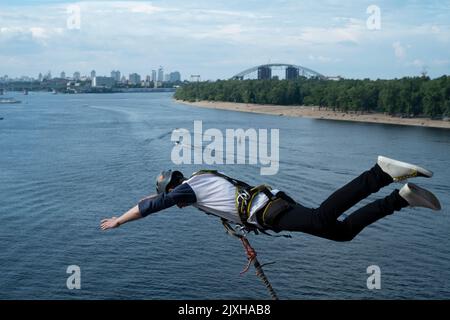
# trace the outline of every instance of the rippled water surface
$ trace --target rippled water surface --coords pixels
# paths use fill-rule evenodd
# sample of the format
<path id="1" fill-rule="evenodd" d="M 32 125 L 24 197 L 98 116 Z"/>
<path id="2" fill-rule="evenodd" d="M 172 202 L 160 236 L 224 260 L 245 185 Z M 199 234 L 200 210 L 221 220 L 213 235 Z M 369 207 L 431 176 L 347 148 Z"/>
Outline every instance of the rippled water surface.
<path id="1" fill-rule="evenodd" d="M 280 297 L 286 299 L 343 299 L 450 298 L 450 183 L 450 131 L 446 130 L 280 117 L 195 108 L 175 103 L 169 94 L 57 95 L 34 93 L 19 97 L 23 104 L 0 107 L 0 172 L 0 299 L 267 299 L 268 295 L 263 285 L 251 272 L 243 276 L 238 275 L 246 261 L 240 242 L 226 235 L 219 221 L 192 208 L 173 208 L 106 233 L 98 229 L 100 218 L 120 214 L 153 190 L 154 176 L 161 170 L 171 166 L 170 156 L 173 145 L 169 137 L 175 128 L 193 129 L 193 120 L 203 120 L 203 128 L 280 128 L 280 169 L 278 175 L 261 177 L 258 166 L 219 166 L 222 171 L 254 184 L 265 182 L 285 191 L 305 205 L 316 206 L 338 187 L 374 164 L 377 155 L 381 154 L 420 164 L 434 171 L 436 177 L 414 181 L 422 186 L 433 190 L 442 202 L 443 211 L 436 213 L 421 209 L 408 209 L 380 221 L 366 229 L 352 243 L 336 243 L 303 234 L 294 234 L 292 239 L 250 236 L 261 262 L 277 262 L 264 268 Z M 367 290 L 366 267 L 378 264 L 382 274 L 382 290 Z M 81 269 L 81 290 L 68 290 L 66 286 L 68 265 L 78 265 Z M 361 204 L 387 194 L 400 185 L 392 185 Z M 180 168 L 190 174 L 202 166 L 184 165 Z"/>

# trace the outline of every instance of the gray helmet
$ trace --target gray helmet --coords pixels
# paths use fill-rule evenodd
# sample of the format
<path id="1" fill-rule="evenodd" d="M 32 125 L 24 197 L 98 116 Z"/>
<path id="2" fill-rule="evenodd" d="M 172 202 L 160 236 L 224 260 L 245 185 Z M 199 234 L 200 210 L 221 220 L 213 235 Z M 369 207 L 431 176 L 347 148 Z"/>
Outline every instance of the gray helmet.
<path id="1" fill-rule="evenodd" d="M 175 187 L 182 183 L 185 179 L 184 175 L 179 171 L 175 171 L 169 170 L 167 171 L 163 171 L 157 176 L 156 183 L 156 190 L 158 194 L 166 192 L 168 192 L 169 187 Z"/>

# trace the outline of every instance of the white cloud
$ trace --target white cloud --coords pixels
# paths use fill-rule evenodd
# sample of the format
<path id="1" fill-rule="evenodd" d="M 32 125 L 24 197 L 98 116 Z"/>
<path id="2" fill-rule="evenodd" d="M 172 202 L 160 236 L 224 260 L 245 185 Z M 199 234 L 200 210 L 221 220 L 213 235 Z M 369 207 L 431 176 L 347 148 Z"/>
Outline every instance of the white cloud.
<path id="1" fill-rule="evenodd" d="M 137 13 L 152 14 L 165 11 L 165 9 L 161 7 L 155 6 L 151 3 L 150 2 L 128 1 L 130 2 L 122 1 L 115 1 L 111 3 L 110 4 L 98 2 L 95 3 L 95 5 L 100 6 L 106 6 L 110 5 L 113 8 L 125 9 L 132 13 Z"/>
<path id="2" fill-rule="evenodd" d="M 162 9 L 151 5 L 145 4 L 139 4 L 130 7 L 130 12 L 135 13 L 139 13 L 152 14 L 157 13 L 162 11 Z"/>
<path id="3" fill-rule="evenodd" d="M 41 27 L 32 27 L 28 30 L 31 32 L 33 38 L 38 39 L 38 40 L 45 39 L 49 38 L 49 34 L 48 34 L 47 30 Z"/>
<path id="4" fill-rule="evenodd" d="M 218 27 L 203 31 L 200 31 L 190 34 L 191 37 L 198 39 L 204 39 L 208 38 L 213 39 L 230 40 L 239 41 L 243 30 L 242 26 L 238 24 L 231 24 L 227 25 L 219 26 Z"/>
<path id="5" fill-rule="evenodd" d="M 450 59 L 436 59 L 428 60 L 424 61 L 423 59 L 415 59 L 412 61 L 410 61 L 404 64 L 408 67 L 423 68 L 428 68 L 429 66 L 438 67 L 442 67 L 449 66 L 450 64 Z"/>
<path id="6" fill-rule="evenodd" d="M 438 66 L 445 66 L 450 65 L 450 59 L 434 59 L 432 62 L 433 65 Z"/>
<path id="7" fill-rule="evenodd" d="M 322 63 L 330 63 L 342 61 L 340 59 L 336 58 L 328 57 L 320 55 L 311 55 L 311 53 L 308 57 L 308 59 L 312 61 L 316 61 Z"/>
<path id="8" fill-rule="evenodd" d="M 0 27 L 0 39 L 5 40 L 14 40 L 14 38 L 22 38 L 29 35 L 32 40 L 40 41 L 49 40 L 52 36 L 57 35 L 61 35 L 65 32 L 63 28 L 41 27 L 33 26 L 31 27 L 24 26 L 20 27 Z"/>
<path id="9" fill-rule="evenodd" d="M 195 8 L 192 12 L 192 13 L 197 14 L 207 15 L 209 16 L 213 15 L 214 16 L 233 17 L 251 19 L 269 19 L 273 17 L 270 15 L 262 15 L 251 12 L 240 11 L 220 10 L 197 9 L 196 10 Z"/>
<path id="10" fill-rule="evenodd" d="M 416 67 L 424 67 L 425 65 L 425 63 L 420 59 L 415 59 L 411 64 Z"/>
<path id="11" fill-rule="evenodd" d="M 438 26 L 433 25 L 432 27 L 431 25 L 431 31 L 434 33 L 440 33 L 441 30 L 440 29 Z"/>
<path id="12" fill-rule="evenodd" d="M 350 23 L 342 27 L 329 28 L 309 27 L 303 28 L 300 30 L 300 34 L 299 39 L 306 42 L 310 43 L 321 44 L 330 44 L 349 43 L 358 44 L 365 30 L 361 24 Z"/>
<path id="13" fill-rule="evenodd" d="M 425 24 L 420 25 L 408 28 L 404 28 L 401 33 L 401 35 L 406 36 L 424 36 L 429 38 L 434 39 L 442 43 L 446 43 L 446 44 L 450 43 L 450 25 Z"/>
<path id="14" fill-rule="evenodd" d="M 0 27 L 0 36 L 6 36 L 19 33 L 21 32 L 22 28 L 18 27 Z"/>
<path id="15" fill-rule="evenodd" d="M 361 20 L 351 17 L 333 17 L 332 20 L 337 23 L 340 24 L 347 24 L 358 25 L 365 22 Z"/>

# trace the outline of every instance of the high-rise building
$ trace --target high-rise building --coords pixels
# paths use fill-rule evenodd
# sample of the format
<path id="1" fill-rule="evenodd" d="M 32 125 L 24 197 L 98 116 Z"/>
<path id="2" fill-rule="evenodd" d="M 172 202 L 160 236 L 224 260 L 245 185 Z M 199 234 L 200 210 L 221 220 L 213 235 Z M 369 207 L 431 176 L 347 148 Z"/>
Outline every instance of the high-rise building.
<path id="1" fill-rule="evenodd" d="M 299 69 L 295 67 L 291 67 L 291 66 L 286 68 L 286 80 L 294 80 L 298 78 L 299 76 Z"/>
<path id="2" fill-rule="evenodd" d="M 169 81 L 172 82 L 172 83 L 181 81 L 181 77 L 180 72 L 176 71 L 175 72 L 171 72 L 169 77 Z"/>
<path id="3" fill-rule="evenodd" d="M 96 71 L 94 70 L 92 70 L 90 76 L 91 74 L 91 79 L 94 79 L 96 76 Z"/>
<path id="4" fill-rule="evenodd" d="M 61 80 L 62 79 L 65 79 L 66 78 L 66 74 L 63 70 L 60 75 Z"/>
<path id="5" fill-rule="evenodd" d="M 73 76 L 73 80 L 77 81 L 81 79 L 81 75 L 80 72 L 76 71 L 78 72 L 74 72 Z"/>
<path id="6" fill-rule="evenodd" d="M 39 73 L 38 77 L 38 81 L 42 82 L 43 78 L 43 77 L 42 73 Z"/>
<path id="7" fill-rule="evenodd" d="M 23 76 L 19 78 L 20 81 L 29 82 L 33 81 L 34 79 L 31 77 L 27 76 Z"/>
<path id="8" fill-rule="evenodd" d="M 170 75 L 169 74 L 165 74 L 164 77 L 164 82 L 169 82 L 170 78 Z"/>
<path id="9" fill-rule="evenodd" d="M 46 72 L 48 73 L 42 78 L 45 80 L 51 80 L 52 78 L 51 71 Z"/>
<path id="10" fill-rule="evenodd" d="M 112 71 L 111 72 L 111 78 L 113 78 L 116 82 L 120 82 L 121 78 L 121 72 L 118 70 L 114 70 Z"/>
<path id="11" fill-rule="evenodd" d="M 266 80 L 271 79 L 271 77 L 272 71 L 270 67 L 264 66 L 262 66 L 258 68 L 258 80 Z"/>
<path id="12" fill-rule="evenodd" d="M 114 78 L 110 77 L 101 77 L 95 76 L 92 80 L 92 84 L 91 82 L 92 87 L 98 87 L 111 88 L 114 86 L 115 82 Z"/>
<path id="13" fill-rule="evenodd" d="M 164 78 L 164 71 L 162 66 L 160 66 L 158 70 L 158 74 L 157 81 L 159 82 L 163 82 Z"/>
<path id="14" fill-rule="evenodd" d="M 154 83 L 155 82 L 157 81 L 157 75 L 156 70 L 152 70 L 151 79 Z"/>
<path id="15" fill-rule="evenodd" d="M 140 75 L 136 73 L 133 73 L 129 75 L 129 78 L 130 84 L 134 85 L 142 83 L 141 82 L 141 77 Z"/>

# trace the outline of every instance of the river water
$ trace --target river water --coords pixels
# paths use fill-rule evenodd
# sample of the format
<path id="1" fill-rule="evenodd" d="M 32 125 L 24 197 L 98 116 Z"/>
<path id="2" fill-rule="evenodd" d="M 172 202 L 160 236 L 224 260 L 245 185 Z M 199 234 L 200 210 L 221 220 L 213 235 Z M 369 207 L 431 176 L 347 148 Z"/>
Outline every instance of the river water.
<path id="1" fill-rule="evenodd" d="M 0 165 L 0 299 L 269 299 L 265 288 L 252 271 L 243 276 L 238 275 L 246 261 L 240 242 L 226 235 L 220 221 L 193 208 L 172 208 L 108 232 L 99 231 L 99 219 L 123 213 L 144 196 L 154 191 L 154 175 L 166 168 L 175 167 L 171 162 L 171 132 L 178 127 L 193 130 L 194 120 L 203 120 L 203 129 L 280 129 L 280 165 L 278 175 L 261 176 L 259 165 L 221 165 L 214 168 L 253 184 L 266 183 L 285 191 L 304 205 L 317 206 L 334 190 L 374 164 L 377 155 L 381 154 L 422 165 L 435 172 L 433 179 L 416 179 L 418 184 L 431 190 L 441 199 L 443 210 L 438 213 L 422 209 L 406 209 L 368 227 L 352 243 L 336 243 L 304 234 L 293 234 L 291 239 L 262 236 L 249 236 L 261 262 L 277 262 L 264 268 L 281 299 L 414 299 L 450 298 L 450 183 L 450 130 L 293 118 L 197 108 L 175 103 L 169 93 L 87 95 L 53 95 L 45 93 L 31 93 L 27 96 L 16 96 L 22 104 L 0 106 Z M 372 265 L 380 266 L 381 273 L 381 290 L 368 290 L 366 268 Z M 81 289 L 68 290 L 66 268 L 75 264 L 81 268 Z M 385 195 L 402 185 L 391 185 L 360 204 Z M 176 167 L 189 174 L 203 166 L 186 164 Z"/>

